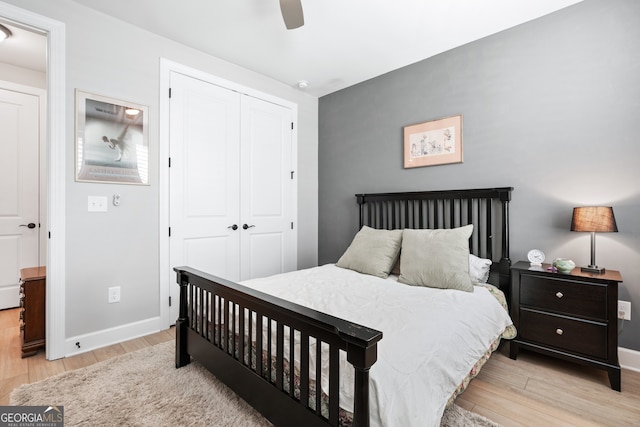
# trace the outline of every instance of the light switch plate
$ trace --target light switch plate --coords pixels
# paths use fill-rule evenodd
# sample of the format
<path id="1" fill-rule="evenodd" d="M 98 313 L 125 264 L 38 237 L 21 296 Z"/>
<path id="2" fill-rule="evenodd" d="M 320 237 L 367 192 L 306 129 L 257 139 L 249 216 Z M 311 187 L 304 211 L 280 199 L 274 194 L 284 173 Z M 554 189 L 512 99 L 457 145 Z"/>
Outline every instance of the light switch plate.
<path id="1" fill-rule="evenodd" d="M 88 212 L 107 212 L 107 196 L 88 196 Z"/>

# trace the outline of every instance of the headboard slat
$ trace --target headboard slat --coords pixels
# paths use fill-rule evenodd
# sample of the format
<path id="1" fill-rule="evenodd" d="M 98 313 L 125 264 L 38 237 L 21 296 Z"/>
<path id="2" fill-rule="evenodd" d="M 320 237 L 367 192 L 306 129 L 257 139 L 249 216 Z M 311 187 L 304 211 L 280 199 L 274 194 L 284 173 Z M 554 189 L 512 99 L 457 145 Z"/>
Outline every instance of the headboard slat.
<path id="1" fill-rule="evenodd" d="M 492 226 L 493 220 L 493 204 L 486 202 L 486 210 L 487 220 L 485 221 L 487 242 L 486 243 L 486 248 L 487 254 L 486 258 L 493 259 L 493 230 Z"/>

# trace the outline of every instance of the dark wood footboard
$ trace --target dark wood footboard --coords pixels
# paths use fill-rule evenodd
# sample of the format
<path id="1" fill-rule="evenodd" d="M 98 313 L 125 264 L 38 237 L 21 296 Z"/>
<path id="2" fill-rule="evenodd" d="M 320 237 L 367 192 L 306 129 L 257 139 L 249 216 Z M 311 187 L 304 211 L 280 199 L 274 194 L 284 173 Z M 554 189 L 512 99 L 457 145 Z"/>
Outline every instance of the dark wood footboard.
<path id="1" fill-rule="evenodd" d="M 348 360 L 355 369 L 353 426 L 369 426 L 369 370 L 377 358 L 377 342 L 383 337 L 381 332 L 316 311 L 188 267 L 176 267 L 177 279 L 180 289 L 180 311 L 176 326 L 176 368 L 189 364 L 192 356 L 275 425 L 339 425 L 340 352 L 344 351 Z M 315 371 L 310 372 L 310 358 L 315 357 L 317 361 L 323 358 L 321 347 L 329 349 L 328 393 L 322 393 L 319 380 L 323 375 L 317 362 Z M 299 366 L 293 360 L 300 360 Z M 295 342 L 300 345 L 288 345 Z"/>

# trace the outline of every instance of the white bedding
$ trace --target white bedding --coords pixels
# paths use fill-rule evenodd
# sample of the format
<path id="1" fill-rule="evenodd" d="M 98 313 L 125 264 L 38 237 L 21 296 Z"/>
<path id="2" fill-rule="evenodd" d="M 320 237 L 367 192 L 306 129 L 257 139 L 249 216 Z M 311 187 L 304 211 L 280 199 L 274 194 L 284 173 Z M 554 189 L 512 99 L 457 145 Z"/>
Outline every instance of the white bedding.
<path id="1" fill-rule="evenodd" d="M 370 371 L 370 400 L 371 424 L 375 426 L 439 426 L 446 403 L 477 361 L 512 322 L 506 311 L 484 287 L 474 286 L 474 292 L 467 292 L 411 286 L 397 282 L 396 275 L 383 279 L 327 264 L 323 266 L 243 282 L 244 285 L 325 313 L 382 331 L 384 336 L 378 344 L 378 359 Z M 340 384 L 340 407 L 352 412 L 353 405 L 353 370 L 342 354 L 341 372 L 347 371 Z M 323 374 L 323 391 L 328 388 Z"/>

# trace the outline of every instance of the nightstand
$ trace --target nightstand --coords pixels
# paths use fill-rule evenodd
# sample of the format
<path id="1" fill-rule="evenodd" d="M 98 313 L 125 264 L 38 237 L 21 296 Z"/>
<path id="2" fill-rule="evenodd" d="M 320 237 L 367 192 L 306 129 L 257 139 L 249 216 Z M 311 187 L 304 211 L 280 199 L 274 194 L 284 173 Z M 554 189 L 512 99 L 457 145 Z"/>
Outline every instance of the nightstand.
<path id="1" fill-rule="evenodd" d="M 512 266 L 511 304 L 510 309 L 513 322 L 518 331 L 518 336 L 510 343 L 510 359 L 516 359 L 520 348 L 534 351 L 567 360 L 607 370 L 612 390 L 621 391 L 621 373 L 618 357 L 617 303 L 618 295 L 618 284 L 623 281 L 620 272 L 608 269 L 604 274 L 584 273 L 577 267 L 568 275 L 547 270 L 552 265 L 544 264 L 540 267 L 533 267 L 527 262 L 520 261 Z"/>
<path id="2" fill-rule="evenodd" d="M 35 355 L 40 347 L 44 347 L 46 343 L 45 314 L 46 292 L 46 267 L 21 268 L 20 275 L 21 282 L 20 287 L 20 306 L 22 307 L 20 311 L 20 327 L 22 338 L 22 358 Z"/>

